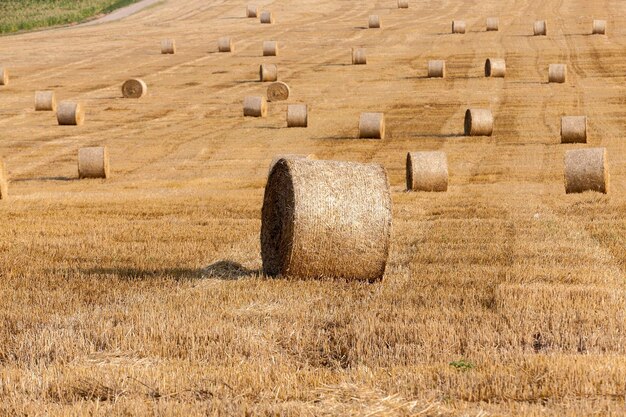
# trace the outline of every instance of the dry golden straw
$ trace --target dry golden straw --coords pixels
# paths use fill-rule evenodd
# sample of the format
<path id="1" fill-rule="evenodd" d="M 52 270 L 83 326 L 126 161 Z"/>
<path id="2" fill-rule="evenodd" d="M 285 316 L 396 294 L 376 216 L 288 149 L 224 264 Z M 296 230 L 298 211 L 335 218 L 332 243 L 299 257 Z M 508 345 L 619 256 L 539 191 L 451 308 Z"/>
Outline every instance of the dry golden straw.
<path id="1" fill-rule="evenodd" d="M 486 77 L 500 77 L 504 78 L 506 73 L 506 63 L 504 59 L 496 58 L 488 58 L 485 63 L 485 69 L 484 67 Z"/>
<path id="2" fill-rule="evenodd" d="M 606 20 L 594 20 L 593 23 L 592 30 L 592 34 L 600 34 L 605 35 L 606 33 L 606 28 L 607 24 Z"/>
<path id="3" fill-rule="evenodd" d="M 467 109 L 465 114 L 464 127 L 464 132 L 465 136 L 491 136 L 493 131 L 493 126 L 494 122 L 491 110 L 487 109 Z"/>
<path id="4" fill-rule="evenodd" d="M 498 31 L 499 29 L 499 18 L 490 17 L 492 18 L 486 18 L 486 30 L 489 31 Z"/>
<path id="5" fill-rule="evenodd" d="M 274 22 L 274 17 L 272 12 L 267 11 L 263 11 L 260 16 L 260 22 L 263 24 L 273 24 Z"/>
<path id="6" fill-rule="evenodd" d="M 448 187 L 448 171 L 447 158 L 445 152 L 436 151 L 430 152 L 408 152 L 406 162 L 406 176 L 407 190 L 412 191 L 445 192 Z"/>
<path id="7" fill-rule="evenodd" d="M 565 83 L 567 80 L 567 64 L 549 64 L 548 79 L 549 83 Z"/>
<path id="8" fill-rule="evenodd" d="M 107 178 L 110 176 L 109 167 L 109 159 L 107 147 L 88 147 L 80 148 L 78 152 L 78 172 L 79 178 Z"/>
<path id="9" fill-rule="evenodd" d="M 264 273 L 270 276 L 281 276 L 304 278 L 336 278 L 373 282 L 383 279 L 389 251 L 392 217 L 390 191 L 385 169 L 381 165 L 334 161 L 321 161 L 305 159 L 280 159 L 271 171 L 265 191 L 262 211 L 261 248 Z"/>
<path id="10" fill-rule="evenodd" d="M 290 104 L 287 108 L 287 126 L 291 128 L 292 127 L 308 127 L 308 108 L 306 104 Z"/>
<path id="11" fill-rule="evenodd" d="M 232 39 L 229 37 L 222 37 L 218 39 L 218 51 L 221 52 L 234 52 L 234 47 Z"/>
<path id="12" fill-rule="evenodd" d="M 563 116 L 561 119 L 561 143 L 587 143 L 587 120 L 586 116 Z"/>
<path id="13" fill-rule="evenodd" d="M 609 192 L 610 177 L 608 168 L 606 148 L 588 148 L 584 149 L 569 150 L 565 152 L 564 163 L 564 171 L 565 187 L 566 193 L 580 193 L 586 191 L 597 191 L 605 194 Z"/>
<path id="14" fill-rule="evenodd" d="M 244 116 L 251 117 L 266 117 L 267 113 L 267 101 L 265 97 L 259 96 L 248 96 L 244 98 L 243 106 L 243 110 Z"/>
<path id="15" fill-rule="evenodd" d="M 56 111 L 57 106 L 56 103 L 56 99 L 54 91 L 36 91 L 35 96 L 35 111 Z"/>
<path id="16" fill-rule="evenodd" d="M 547 21 L 543 20 L 539 21 L 534 22 L 533 29 L 534 36 L 546 36 L 547 34 Z"/>
<path id="17" fill-rule="evenodd" d="M 282 154 L 274 157 L 271 162 L 269 168 L 268 173 L 268 177 L 271 172 L 273 168 L 279 160 L 284 159 L 313 159 L 313 160 L 317 159 L 315 155 L 313 154 L 307 154 L 309 155 L 301 154 Z"/>
<path id="18" fill-rule="evenodd" d="M 267 89 L 267 100 L 271 102 L 278 101 L 283 101 L 288 99 L 290 94 L 290 88 L 286 83 L 278 81 L 280 82 L 275 82 L 269 85 Z"/>
<path id="19" fill-rule="evenodd" d="M 0 200 L 5 199 L 8 197 L 8 177 L 4 163 L 1 159 L 0 162 Z"/>
<path id="20" fill-rule="evenodd" d="M 377 15 L 370 15 L 369 18 L 368 23 L 368 27 L 371 28 L 381 28 L 381 20 L 379 16 Z"/>
<path id="21" fill-rule="evenodd" d="M 465 21 L 455 20 L 453 21 L 452 22 L 452 33 L 455 34 L 465 34 L 466 30 L 466 25 Z"/>
<path id="22" fill-rule="evenodd" d="M 355 65 L 367 65 L 366 50 L 365 48 L 352 48 L 352 64 Z"/>
<path id="23" fill-rule="evenodd" d="M 404 9 L 409 8 L 409 4 L 408 0 L 398 0 L 398 8 Z"/>
<path id="24" fill-rule="evenodd" d="M 385 135 L 385 121 L 384 114 L 382 113 L 364 112 L 366 113 L 361 113 L 359 123 L 359 138 L 384 139 Z"/>
<path id="25" fill-rule="evenodd" d="M 446 74 L 446 65 L 444 60 L 430 60 L 428 63 L 428 78 L 445 78 Z"/>
<path id="26" fill-rule="evenodd" d="M 278 72 L 277 65 L 273 64 L 260 64 L 259 75 L 261 82 L 268 82 L 277 81 L 278 77 Z"/>
<path id="27" fill-rule="evenodd" d="M 258 15 L 258 7 L 253 5 L 248 5 L 246 11 L 246 16 L 249 18 L 256 18 Z"/>
<path id="28" fill-rule="evenodd" d="M 84 112 L 83 108 L 81 104 L 67 101 L 63 101 L 58 104 L 57 111 L 57 119 L 59 125 L 82 125 L 84 121 Z"/>
<path id="29" fill-rule="evenodd" d="M 175 54 L 176 49 L 175 45 L 175 41 L 170 39 L 166 39 L 161 41 L 161 53 L 164 54 Z"/>
<path id="30" fill-rule="evenodd" d="M 122 88 L 122 93 L 124 98 L 140 98 L 147 94 L 147 85 L 143 80 L 139 79 L 129 79 L 123 83 Z"/>
<path id="31" fill-rule="evenodd" d="M 0 85 L 4 85 L 5 86 L 9 84 L 9 74 L 8 70 L 4 68 L 0 68 Z"/>
<path id="32" fill-rule="evenodd" d="M 263 56 L 278 56 L 278 42 L 276 41 L 264 41 L 263 44 Z"/>

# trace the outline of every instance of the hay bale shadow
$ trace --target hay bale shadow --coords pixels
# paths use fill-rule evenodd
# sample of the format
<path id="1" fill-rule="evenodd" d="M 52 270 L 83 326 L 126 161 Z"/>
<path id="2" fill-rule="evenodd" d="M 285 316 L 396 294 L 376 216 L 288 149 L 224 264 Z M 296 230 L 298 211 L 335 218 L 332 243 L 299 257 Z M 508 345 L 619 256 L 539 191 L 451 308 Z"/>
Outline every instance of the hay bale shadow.
<path id="1" fill-rule="evenodd" d="M 237 280 L 250 275 L 261 275 L 261 270 L 253 270 L 245 267 L 239 263 L 228 260 L 221 260 L 208 266 L 202 270 L 202 278 L 209 278 L 225 280 Z"/>

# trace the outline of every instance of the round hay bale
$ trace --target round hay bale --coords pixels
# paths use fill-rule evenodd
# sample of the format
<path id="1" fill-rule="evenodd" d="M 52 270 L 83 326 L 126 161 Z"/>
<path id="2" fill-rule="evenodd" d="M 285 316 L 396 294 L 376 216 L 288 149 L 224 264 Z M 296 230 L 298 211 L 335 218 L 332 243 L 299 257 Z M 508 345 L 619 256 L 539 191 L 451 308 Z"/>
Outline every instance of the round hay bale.
<path id="1" fill-rule="evenodd" d="M 335 278 L 373 282 L 381 280 L 384 274 L 389 252 L 392 217 L 390 191 L 385 169 L 377 164 L 364 164 L 349 162 L 300 159 L 281 159 L 273 167 L 266 186 L 262 210 L 261 247 L 264 274 L 271 276 L 281 276 L 315 279 L 320 278 Z"/>
<path id="2" fill-rule="evenodd" d="M 107 178 L 110 176 L 109 167 L 109 159 L 107 147 L 85 147 L 78 150 L 78 174 L 80 179 L 87 178 Z"/>
<path id="3" fill-rule="evenodd" d="M 278 75 L 277 65 L 273 64 L 260 64 L 259 75 L 261 82 L 270 82 L 277 81 Z"/>
<path id="4" fill-rule="evenodd" d="M 494 120 L 491 110 L 487 109 L 467 109 L 465 114 L 464 127 L 464 132 L 465 136 L 492 136 Z"/>
<path id="5" fill-rule="evenodd" d="M 567 80 L 567 64 L 550 64 L 549 66 L 548 79 L 549 83 L 565 83 Z"/>
<path id="6" fill-rule="evenodd" d="M 257 18 L 258 16 L 258 7 L 254 5 L 248 5 L 246 11 L 246 16 L 249 18 Z"/>
<path id="7" fill-rule="evenodd" d="M 498 31 L 499 29 L 499 18 L 492 17 L 486 19 L 486 31 Z"/>
<path id="8" fill-rule="evenodd" d="M 506 73 L 506 63 L 504 59 L 496 58 L 488 58 L 485 63 L 485 77 L 500 77 L 504 78 Z"/>
<path id="9" fill-rule="evenodd" d="M 369 18 L 368 23 L 368 27 L 371 28 L 381 28 L 381 20 L 379 16 L 377 15 L 370 15 Z"/>
<path id="10" fill-rule="evenodd" d="M 81 104 L 68 101 L 63 101 L 58 104 L 57 111 L 57 119 L 59 125 L 82 125 L 84 121 L 84 112 L 83 108 Z"/>
<path id="11" fill-rule="evenodd" d="M 587 143 L 587 116 L 563 116 L 561 119 L 561 143 Z"/>
<path id="12" fill-rule="evenodd" d="M 273 24 L 274 22 L 274 17 L 272 12 L 267 11 L 263 11 L 260 16 L 260 22 L 263 24 Z"/>
<path id="13" fill-rule="evenodd" d="M 428 78 L 445 78 L 446 72 L 446 65 L 444 60 L 430 60 L 428 63 Z"/>
<path id="14" fill-rule="evenodd" d="M 276 41 L 264 41 L 263 44 L 263 56 L 278 56 L 278 42 Z"/>
<path id="15" fill-rule="evenodd" d="M 355 65 L 367 65 L 366 50 L 365 48 L 352 48 L 352 64 Z"/>
<path id="16" fill-rule="evenodd" d="M 56 111 L 57 106 L 56 99 L 54 91 L 35 91 L 35 111 Z"/>
<path id="17" fill-rule="evenodd" d="M 448 187 L 448 171 L 447 158 L 445 152 L 437 151 L 431 152 L 408 152 L 406 162 L 406 174 L 407 190 L 413 191 L 446 192 Z"/>
<path id="18" fill-rule="evenodd" d="M 593 34 L 598 34 L 605 35 L 606 33 L 606 28 L 607 24 L 606 20 L 593 20 L 592 33 Z"/>
<path id="19" fill-rule="evenodd" d="M 567 194 L 572 193 L 580 193 L 586 191 L 597 191 L 605 194 L 609 192 L 610 178 L 607 160 L 607 155 L 606 148 L 588 148 L 584 149 L 569 150 L 565 152 L 564 163 L 564 169 L 565 189 Z"/>
<path id="20" fill-rule="evenodd" d="M 398 8 L 402 9 L 406 9 L 409 8 L 409 4 L 408 0 L 398 0 Z"/>
<path id="21" fill-rule="evenodd" d="M 8 177 L 4 163 L 1 159 L 0 162 L 0 200 L 5 199 L 8 197 Z"/>
<path id="22" fill-rule="evenodd" d="M 244 108 L 243 112 L 245 117 L 266 117 L 267 113 L 267 101 L 265 97 L 259 96 L 246 96 L 244 100 L 243 106 Z"/>
<path id="23" fill-rule="evenodd" d="M 533 30 L 534 36 L 546 36 L 547 34 L 547 21 L 543 20 L 539 21 L 535 21 L 533 26 Z"/>
<path id="24" fill-rule="evenodd" d="M 232 39 L 229 37 L 222 37 L 218 39 L 218 51 L 223 53 L 228 52 L 234 52 L 234 47 Z"/>
<path id="25" fill-rule="evenodd" d="M 175 54 L 176 49 L 175 42 L 175 41 L 170 39 L 166 39 L 161 41 L 161 53 L 164 54 Z"/>
<path id="26" fill-rule="evenodd" d="M 9 84 L 9 72 L 8 70 L 4 68 L 0 68 L 0 85 L 4 85 L 5 86 Z"/>
<path id="27" fill-rule="evenodd" d="M 278 81 L 280 82 L 275 82 L 269 85 L 267 89 L 267 100 L 271 102 L 278 101 L 283 101 L 288 99 L 290 94 L 290 88 L 286 83 Z"/>
<path id="28" fill-rule="evenodd" d="M 455 34 L 465 34 L 466 30 L 466 25 L 465 21 L 455 20 L 453 21 L 452 22 L 452 33 Z"/>
<path id="29" fill-rule="evenodd" d="M 317 159 L 315 155 L 313 154 L 307 154 L 309 155 L 301 154 L 282 154 L 274 157 L 271 162 L 269 167 L 268 176 L 272 173 L 271 172 L 273 168 L 279 160 L 284 159 L 313 159 L 313 160 Z"/>
<path id="30" fill-rule="evenodd" d="M 129 79 L 123 83 L 122 88 L 122 93 L 124 98 L 140 98 L 144 96 L 147 92 L 147 85 L 143 80 L 139 79 Z"/>
<path id="31" fill-rule="evenodd" d="M 290 104 L 287 108 L 287 127 L 308 127 L 308 108 L 306 104 Z"/>
<path id="32" fill-rule="evenodd" d="M 359 138 L 384 139 L 385 135 L 385 122 L 384 113 L 380 113 L 364 112 L 366 113 L 361 113 L 359 123 Z"/>

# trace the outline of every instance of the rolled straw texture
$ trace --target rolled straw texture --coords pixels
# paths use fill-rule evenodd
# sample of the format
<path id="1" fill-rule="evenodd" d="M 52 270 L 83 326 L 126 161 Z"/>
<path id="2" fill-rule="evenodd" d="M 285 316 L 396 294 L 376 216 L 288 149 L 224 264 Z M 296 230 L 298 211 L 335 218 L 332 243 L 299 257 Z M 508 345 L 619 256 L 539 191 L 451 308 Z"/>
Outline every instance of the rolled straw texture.
<path id="1" fill-rule="evenodd" d="M 259 75 L 261 82 L 268 82 L 277 81 L 278 77 L 278 72 L 277 65 L 273 64 L 260 64 Z"/>
<path id="2" fill-rule="evenodd" d="M 452 33 L 455 34 L 464 34 L 466 31 L 466 25 L 465 21 L 455 20 L 452 23 Z"/>
<path id="3" fill-rule="evenodd" d="M 447 191 L 448 185 L 448 169 L 447 158 L 445 152 L 434 151 L 432 152 L 411 152 L 407 154 L 406 165 L 406 174 L 407 190 L 417 191 L 442 192 Z"/>
<path id="4" fill-rule="evenodd" d="M 567 80 L 567 64 L 549 64 L 548 79 L 549 83 L 565 83 Z"/>
<path id="5" fill-rule="evenodd" d="M 265 191 L 262 213 L 261 242 L 263 269 L 268 276 L 280 275 L 303 278 L 335 278 L 373 282 L 383 279 L 389 251 L 392 216 L 389 186 L 385 169 L 377 164 L 365 164 L 335 161 L 321 161 L 305 159 L 280 159 L 270 173 Z"/>
<path id="6" fill-rule="evenodd" d="M 264 41 L 263 44 L 263 56 L 278 56 L 278 42 L 276 41 Z"/>
<path id="7" fill-rule="evenodd" d="M 287 108 L 287 127 L 308 127 L 308 108 L 306 104 L 290 104 Z"/>
<path id="8" fill-rule="evenodd" d="M 496 58 L 488 58 L 485 63 L 485 77 L 505 77 L 506 71 L 506 63 L 504 59 Z"/>
<path id="9" fill-rule="evenodd" d="M 313 154 L 282 154 L 274 157 L 271 162 L 269 168 L 268 175 L 268 177 L 274 167 L 279 160 L 284 159 L 313 159 L 313 160 L 317 159 L 315 155 Z"/>
<path id="10" fill-rule="evenodd" d="M 271 102 L 287 100 L 290 94 L 290 88 L 286 83 L 278 81 L 280 82 L 275 82 L 269 85 L 267 89 L 267 100 Z"/>
<path id="11" fill-rule="evenodd" d="M 124 98 L 140 98 L 147 94 L 147 85 L 143 80 L 139 79 L 129 79 L 123 83 L 122 88 L 122 93 Z"/>
<path id="12" fill-rule="evenodd" d="M 260 16 L 260 22 L 263 24 L 273 24 L 274 22 L 274 17 L 272 12 L 267 11 L 263 11 Z"/>
<path id="13" fill-rule="evenodd" d="M 234 50 L 234 46 L 231 37 L 222 37 L 218 39 L 218 51 L 221 52 L 233 52 Z"/>
<path id="14" fill-rule="evenodd" d="M 9 72 L 8 70 L 4 68 L 0 68 L 0 85 L 4 85 L 5 86 L 9 84 Z"/>
<path id="15" fill-rule="evenodd" d="M 547 21 L 543 20 L 539 21 L 534 22 L 533 29 L 534 36 L 546 36 L 547 34 Z"/>
<path id="16" fill-rule="evenodd" d="M 5 166 L 2 160 L 0 160 L 0 200 L 5 199 L 8 197 L 8 177 Z"/>
<path id="17" fill-rule="evenodd" d="M 592 30 L 592 34 L 600 34 L 605 35 L 606 33 L 606 28 L 607 24 L 606 20 L 594 20 L 593 23 Z"/>
<path id="18" fill-rule="evenodd" d="M 78 170 L 79 178 L 107 178 L 110 176 L 109 167 L 109 159 L 107 147 L 87 147 L 83 148 L 80 148 L 78 152 Z"/>
<path id="19" fill-rule="evenodd" d="M 607 160 L 607 155 L 606 148 L 589 148 L 583 149 L 569 150 L 565 152 L 564 163 L 564 171 L 565 187 L 566 193 L 580 193 L 586 191 L 596 191 L 605 194 L 609 192 L 610 178 Z"/>
<path id="20" fill-rule="evenodd" d="M 81 104 L 67 101 L 63 101 L 58 104 L 57 109 L 57 119 L 59 125 L 82 125 L 84 121 L 84 112 L 83 108 Z"/>
<path id="21" fill-rule="evenodd" d="M 380 113 L 364 112 L 366 113 L 361 113 L 359 123 L 359 138 L 384 139 L 385 135 L 385 122 L 384 113 Z"/>
<path id="22" fill-rule="evenodd" d="M 259 96 L 248 96 L 244 98 L 243 109 L 244 116 L 251 117 L 266 117 L 267 113 L 267 102 L 265 97 Z"/>
<path id="23" fill-rule="evenodd" d="M 499 18 L 490 17 L 492 18 L 486 18 L 486 30 L 489 31 L 498 31 L 499 29 Z"/>
<path id="24" fill-rule="evenodd" d="M 465 136 L 492 136 L 494 120 L 490 109 L 467 109 L 465 114 L 464 131 Z"/>
<path id="25" fill-rule="evenodd" d="M 352 64 L 355 65 L 367 65 L 366 50 L 365 48 L 352 48 Z"/>
<path id="26" fill-rule="evenodd" d="M 404 9 L 409 8 L 409 4 L 408 0 L 398 0 L 398 8 Z"/>
<path id="27" fill-rule="evenodd" d="M 587 143 L 587 116 L 563 116 L 561 119 L 561 143 Z"/>
<path id="28" fill-rule="evenodd" d="M 56 99 L 54 91 L 36 91 L 35 96 L 35 111 L 56 111 L 57 106 L 56 103 Z"/>
<path id="29" fill-rule="evenodd" d="M 380 28 L 381 26 L 381 20 L 379 16 L 377 15 L 370 15 L 369 18 L 368 23 L 368 27 L 371 28 Z"/>
<path id="30" fill-rule="evenodd" d="M 170 39 L 166 39 L 161 41 L 161 53 L 164 54 L 175 54 L 176 49 L 175 42 L 175 41 Z"/>
<path id="31" fill-rule="evenodd" d="M 258 17 L 258 7 L 253 5 L 248 5 L 246 11 L 246 16 L 249 18 L 254 18 Z"/>
<path id="32" fill-rule="evenodd" d="M 446 64 L 444 60 L 430 60 L 428 63 L 428 78 L 445 78 L 446 72 Z"/>

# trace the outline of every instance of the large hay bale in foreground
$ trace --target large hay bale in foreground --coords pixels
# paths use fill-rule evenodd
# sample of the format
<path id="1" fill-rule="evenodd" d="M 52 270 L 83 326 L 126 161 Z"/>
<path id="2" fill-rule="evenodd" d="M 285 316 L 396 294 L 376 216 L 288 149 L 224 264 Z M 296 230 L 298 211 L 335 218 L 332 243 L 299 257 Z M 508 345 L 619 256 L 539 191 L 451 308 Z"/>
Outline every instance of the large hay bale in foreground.
<path id="1" fill-rule="evenodd" d="M 263 52 L 263 56 L 278 56 L 278 42 L 276 41 L 264 41 L 262 46 Z"/>
<path id="2" fill-rule="evenodd" d="M 265 97 L 259 96 L 245 96 L 243 104 L 243 113 L 245 117 L 266 117 L 267 113 L 267 101 Z"/>
<path id="3" fill-rule="evenodd" d="M 586 116 L 563 116 L 561 119 L 561 143 L 587 143 L 587 120 Z"/>
<path id="4" fill-rule="evenodd" d="M 9 84 L 9 71 L 5 68 L 0 68 L 0 85 L 4 85 L 5 86 Z"/>
<path id="5" fill-rule="evenodd" d="M 445 60 L 430 60 L 428 63 L 428 78 L 445 78 L 446 72 L 446 65 Z"/>
<path id="6" fill-rule="evenodd" d="M 486 60 L 485 65 L 484 71 L 486 77 L 499 77 L 504 78 L 506 73 L 506 63 L 504 59 L 496 58 L 490 58 Z"/>
<path id="7" fill-rule="evenodd" d="M 161 41 L 161 53 L 164 54 L 175 54 L 176 50 L 175 41 L 171 39 L 166 39 Z"/>
<path id="8" fill-rule="evenodd" d="M 267 11 L 263 11 L 260 16 L 260 22 L 263 24 L 273 24 L 274 22 L 274 17 L 272 12 Z"/>
<path id="9" fill-rule="evenodd" d="M 466 25 L 465 21 L 458 20 L 454 20 L 453 22 L 452 20 L 452 33 L 455 34 L 465 34 L 466 30 Z"/>
<path id="10" fill-rule="evenodd" d="M 465 114 L 464 127 L 464 132 L 465 136 L 492 136 L 494 120 L 490 109 L 467 109 Z"/>
<path id="11" fill-rule="evenodd" d="M 267 91 L 267 100 L 270 102 L 281 101 L 288 100 L 290 93 L 290 88 L 286 83 L 282 82 L 274 82 L 268 86 Z"/>
<path id="12" fill-rule="evenodd" d="M 366 50 L 365 48 L 352 48 L 352 64 L 355 65 L 367 65 Z"/>
<path id="13" fill-rule="evenodd" d="M 543 20 L 539 21 L 535 21 L 533 27 L 533 32 L 534 36 L 546 36 L 547 34 L 547 21 Z"/>
<path id="14" fill-rule="evenodd" d="M 406 9 L 409 8 L 409 4 L 408 0 L 398 0 L 398 8 L 402 9 Z"/>
<path id="15" fill-rule="evenodd" d="M 565 152 L 564 163 L 564 171 L 565 187 L 566 193 L 580 193 L 586 191 L 597 191 L 605 194 L 609 192 L 610 178 L 608 166 L 606 148 L 588 148 L 584 149 L 569 150 Z"/>
<path id="16" fill-rule="evenodd" d="M 108 150 L 106 146 L 102 147 L 88 147 L 80 148 L 78 152 L 78 172 L 79 178 L 107 178 L 110 176 L 109 169 L 109 161 Z"/>
<path id="17" fill-rule="evenodd" d="M 0 200 L 5 199 L 8 197 L 8 177 L 6 169 L 3 161 L 1 159 L 0 161 Z"/>
<path id="18" fill-rule="evenodd" d="M 234 45 L 231 37 L 220 37 L 218 40 L 218 51 L 224 53 L 230 52 L 234 52 Z"/>
<path id="19" fill-rule="evenodd" d="M 259 70 L 259 77 L 261 82 L 268 82 L 277 81 L 278 77 L 278 72 L 277 65 L 273 64 L 261 64 Z"/>
<path id="20" fill-rule="evenodd" d="M 54 91 L 35 91 L 35 111 L 56 111 L 57 106 L 56 99 Z"/>
<path id="21" fill-rule="evenodd" d="M 565 83 L 567 80 L 567 64 L 550 64 L 548 74 L 548 83 Z"/>
<path id="22" fill-rule="evenodd" d="M 320 161 L 305 159 L 281 159 L 273 167 L 266 186 L 262 211 L 261 246 L 264 273 L 270 276 L 282 276 L 305 278 L 339 278 L 372 282 L 383 278 L 389 251 L 392 215 L 389 185 L 385 169 L 377 164 L 365 164 L 335 161 Z"/>
<path id="23" fill-rule="evenodd" d="M 84 121 L 84 112 L 83 108 L 81 104 L 68 101 L 63 101 L 58 104 L 57 111 L 57 119 L 59 125 L 82 125 Z"/>
<path id="24" fill-rule="evenodd" d="M 290 104 L 287 108 L 287 125 L 289 128 L 294 127 L 308 127 L 308 108 L 306 104 Z"/>
<path id="25" fill-rule="evenodd" d="M 385 122 L 384 113 L 367 112 L 361 113 L 359 123 L 359 138 L 384 139 L 385 135 Z"/>
<path id="26" fill-rule="evenodd" d="M 129 79 L 123 83 L 122 88 L 122 93 L 124 98 L 140 98 L 147 94 L 147 85 L 143 80 L 139 79 Z"/>
<path id="27" fill-rule="evenodd" d="M 606 28 L 607 24 L 606 20 L 595 20 L 593 21 L 592 30 L 592 34 L 600 34 L 605 35 L 606 33 Z"/>
<path id="28" fill-rule="evenodd" d="M 447 191 L 448 185 L 448 169 L 447 158 L 445 152 L 437 151 L 429 152 L 408 152 L 406 162 L 406 176 L 407 190 L 412 191 L 430 191 L 443 192 Z"/>
<path id="29" fill-rule="evenodd" d="M 254 5 L 248 5 L 246 11 L 246 17 L 251 18 L 257 18 L 258 16 L 258 7 Z"/>
<path id="30" fill-rule="evenodd" d="M 486 31 L 498 31 L 499 29 L 499 18 L 492 17 L 486 19 Z"/>
<path id="31" fill-rule="evenodd" d="M 380 17 L 377 15 L 370 15 L 368 21 L 368 27 L 371 28 L 381 28 L 381 22 L 382 24 Z"/>

